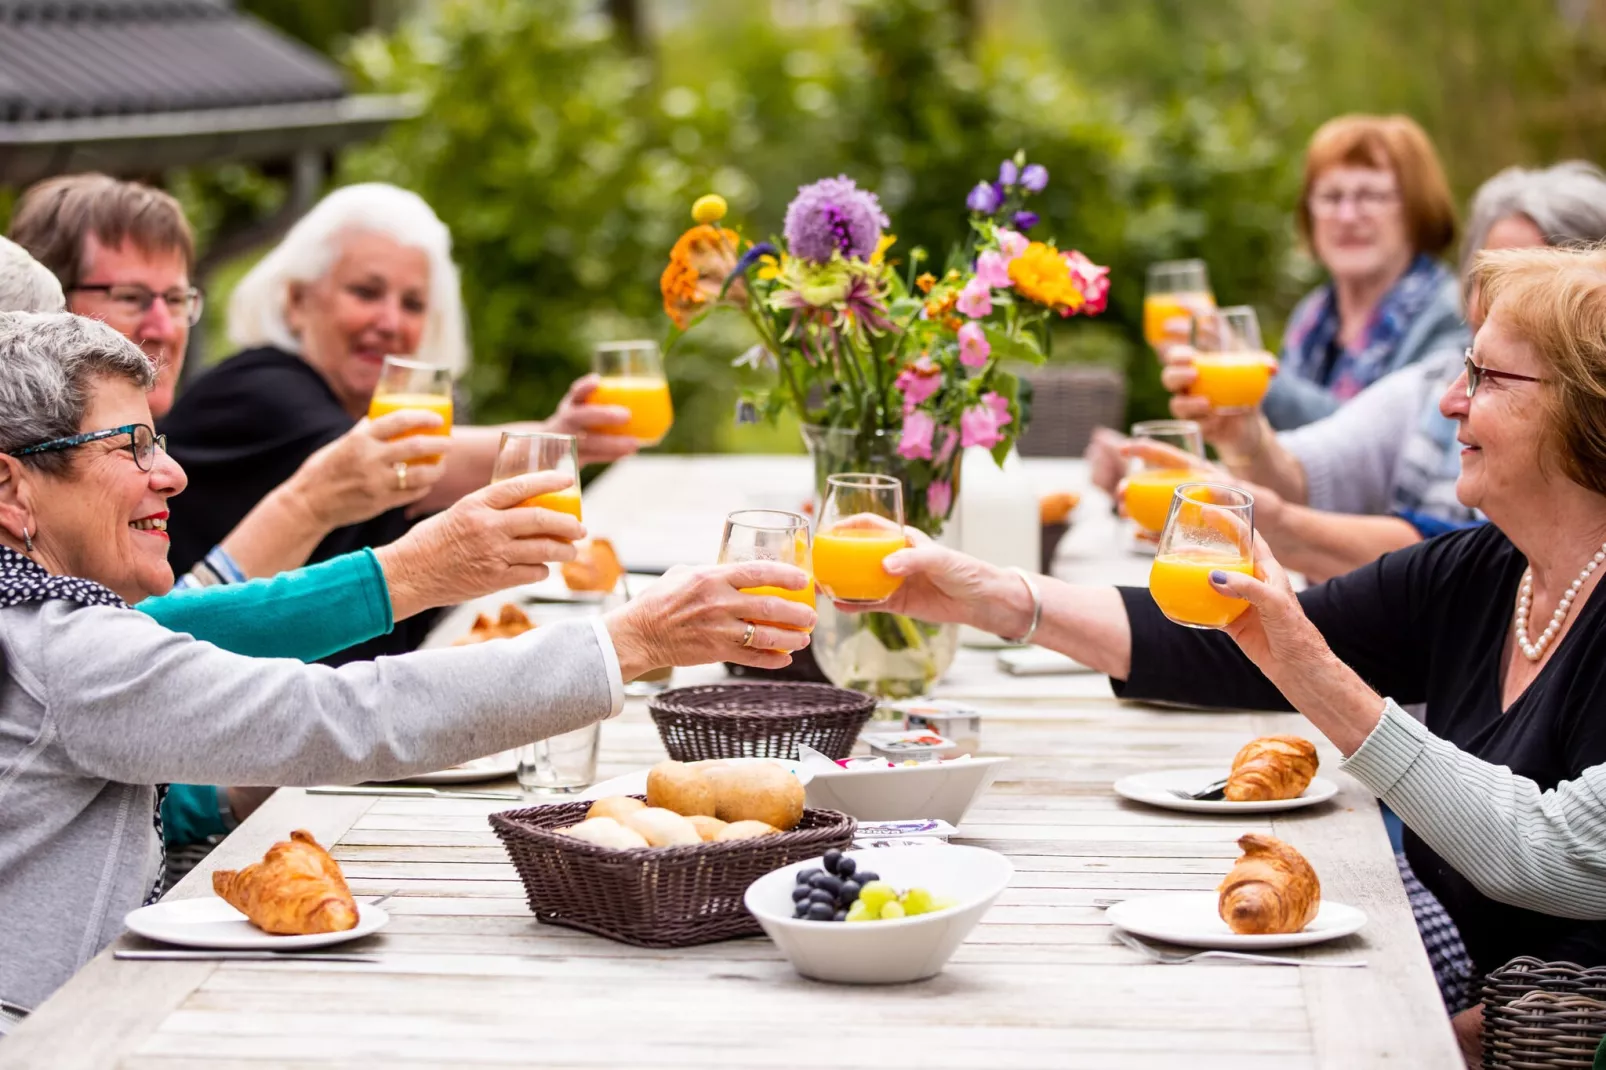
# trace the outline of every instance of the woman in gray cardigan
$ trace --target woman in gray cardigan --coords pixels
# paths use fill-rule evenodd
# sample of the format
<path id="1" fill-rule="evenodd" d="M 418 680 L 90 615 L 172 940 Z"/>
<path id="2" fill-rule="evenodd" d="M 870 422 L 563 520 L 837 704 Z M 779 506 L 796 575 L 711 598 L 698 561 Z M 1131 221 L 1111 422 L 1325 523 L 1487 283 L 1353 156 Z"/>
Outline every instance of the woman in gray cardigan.
<path id="1" fill-rule="evenodd" d="M 766 563 L 681 570 L 596 622 L 562 623 L 496 642 L 333 667 L 240 656 L 167 629 L 127 604 L 166 591 L 173 579 L 166 561 L 166 500 L 184 487 L 184 475 L 155 439 L 145 397 L 154 373 L 141 351 L 104 324 L 63 314 L 0 316 L 0 408 L 6 415 L 7 452 L 0 452 L 0 813 L 0 911 L 10 934 L 0 962 L 0 1002 L 35 1006 L 121 931 L 123 914 L 147 899 L 161 867 L 157 785 L 170 781 L 293 784 L 397 778 L 507 749 L 614 715 L 623 703 L 623 682 L 658 667 L 726 660 L 777 668 L 808 641 L 806 633 L 747 620 L 809 628 L 813 610 L 781 599 L 742 594 L 739 586 L 800 587 L 808 578 L 794 567 Z M 486 509 L 537 538 L 551 526 L 543 510 L 509 508 L 564 481 L 545 472 L 506 481 L 481 491 Z M 64 426 L 80 433 L 46 442 L 9 441 L 29 427 Z M 386 572 L 393 593 L 422 578 Z"/>

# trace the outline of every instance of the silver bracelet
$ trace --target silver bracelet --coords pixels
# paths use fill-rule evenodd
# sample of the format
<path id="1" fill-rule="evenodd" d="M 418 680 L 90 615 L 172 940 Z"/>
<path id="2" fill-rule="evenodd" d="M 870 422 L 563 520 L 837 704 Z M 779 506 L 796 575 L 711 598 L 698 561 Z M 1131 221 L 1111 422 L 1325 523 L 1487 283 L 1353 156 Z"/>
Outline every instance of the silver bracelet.
<path id="1" fill-rule="evenodd" d="M 1012 565 L 1009 570 L 1021 578 L 1030 593 L 1032 601 L 1032 617 L 1030 627 L 1020 638 L 1007 640 L 1010 642 L 1022 645 L 1029 644 L 1038 630 L 1042 619 L 1043 606 L 1040 589 L 1034 577 L 1024 569 Z"/>

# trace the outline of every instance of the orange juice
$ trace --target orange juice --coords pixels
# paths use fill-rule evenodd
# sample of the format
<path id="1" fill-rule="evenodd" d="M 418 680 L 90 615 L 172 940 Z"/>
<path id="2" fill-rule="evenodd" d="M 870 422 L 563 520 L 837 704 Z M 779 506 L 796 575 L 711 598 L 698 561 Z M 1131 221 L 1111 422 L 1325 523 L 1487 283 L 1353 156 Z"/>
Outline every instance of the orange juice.
<path id="1" fill-rule="evenodd" d="M 890 596 L 902 584 L 902 578 L 888 575 L 882 567 L 882 562 L 888 555 L 908 545 L 902 533 L 879 528 L 840 528 L 816 534 L 813 547 L 814 574 L 822 588 L 835 600 L 846 602 L 879 602 Z"/>
<path id="2" fill-rule="evenodd" d="M 594 391 L 587 399 L 587 403 L 623 406 L 631 411 L 631 419 L 620 428 L 607 429 L 612 433 L 633 437 L 648 445 L 659 443 L 674 422 L 668 383 L 662 378 L 628 377 L 603 377 Z"/>
<path id="3" fill-rule="evenodd" d="M 1247 601 L 1222 595 L 1209 584 L 1209 572 L 1216 570 L 1252 575 L 1254 566 L 1238 557 L 1206 551 L 1185 551 L 1157 556 L 1152 568 L 1148 587 L 1156 603 L 1167 617 L 1177 623 L 1209 628 L 1220 628 L 1233 621 L 1249 606 Z"/>
<path id="4" fill-rule="evenodd" d="M 1191 316 L 1198 312 L 1215 309 L 1214 296 L 1207 292 L 1197 293 L 1161 293 L 1147 295 L 1144 302 L 1144 337 L 1153 348 L 1165 344 L 1188 344 L 1191 339 Z"/>
<path id="5" fill-rule="evenodd" d="M 542 494 L 525 500 L 521 505 L 541 507 L 569 514 L 577 520 L 582 520 L 581 493 L 578 487 L 572 486 L 561 490 Z"/>
<path id="6" fill-rule="evenodd" d="M 1267 391 L 1275 366 L 1263 353 L 1238 353 L 1201 353 L 1192 358 L 1198 377 L 1190 390 L 1191 395 L 1207 398 L 1215 409 L 1223 411 L 1246 411 L 1256 408 Z"/>
<path id="7" fill-rule="evenodd" d="M 453 419 L 453 404 L 451 396 L 416 394 L 376 394 L 371 398 L 368 419 L 373 420 L 400 410 L 424 410 L 439 414 L 444 422 L 439 428 L 410 432 L 414 434 L 450 436 Z M 439 454 L 418 459 L 418 463 L 436 464 L 442 460 Z"/>
<path id="8" fill-rule="evenodd" d="M 1157 534 L 1163 530 L 1176 487 L 1180 484 L 1205 478 L 1199 473 L 1191 470 L 1169 468 L 1142 470 L 1132 473 L 1127 480 L 1124 499 L 1127 513 L 1140 527 Z"/>
<path id="9" fill-rule="evenodd" d="M 806 586 L 796 590 L 767 585 L 739 589 L 742 593 L 760 596 L 769 595 L 806 605 L 812 609 L 816 607 L 816 598 L 812 577 Z M 810 630 L 793 628 L 793 626 L 769 621 L 756 621 L 755 623 L 793 630 Z"/>

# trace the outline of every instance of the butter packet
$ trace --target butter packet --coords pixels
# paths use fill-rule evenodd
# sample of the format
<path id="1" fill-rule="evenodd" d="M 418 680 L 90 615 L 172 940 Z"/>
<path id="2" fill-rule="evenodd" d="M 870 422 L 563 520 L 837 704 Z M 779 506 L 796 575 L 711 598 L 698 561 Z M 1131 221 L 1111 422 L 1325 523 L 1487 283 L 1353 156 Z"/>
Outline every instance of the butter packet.
<path id="1" fill-rule="evenodd" d="M 893 821 L 859 821 L 854 832 L 855 839 L 871 839 L 882 840 L 918 838 L 929 841 L 945 841 L 957 831 L 953 825 L 940 819 L 910 819 Z"/>

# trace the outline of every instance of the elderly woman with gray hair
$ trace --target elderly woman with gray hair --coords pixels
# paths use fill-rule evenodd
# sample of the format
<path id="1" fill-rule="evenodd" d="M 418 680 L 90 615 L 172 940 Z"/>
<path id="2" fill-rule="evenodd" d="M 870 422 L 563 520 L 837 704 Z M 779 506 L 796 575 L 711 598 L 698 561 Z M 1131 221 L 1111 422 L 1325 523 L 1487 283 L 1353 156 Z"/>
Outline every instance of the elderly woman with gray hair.
<path id="1" fill-rule="evenodd" d="M 20 246 L 6 238 L 0 236 L 0 312 L 55 312 L 65 309 L 65 296 L 60 284 L 53 274 Z"/>
<path id="2" fill-rule="evenodd" d="M 332 667 L 242 656 L 165 628 L 127 604 L 167 591 L 173 579 L 160 520 L 187 480 L 152 429 L 145 393 L 155 379 L 152 365 L 132 344 L 103 323 L 62 315 L 0 315 L 0 404 L 9 416 L 0 430 L 0 725 L 0 915 L 12 921 L 5 955 L 0 957 L 0 1002 L 28 1007 L 43 999 L 120 931 L 123 914 L 147 898 L 160 872 L 159 784 L 176 780 L 292 784 L 396 778 L 502 750 L 612 716 L 622 706 L 622 681 L 659 667 L 727 659 L 773 669 L 806 644 L 813 611 L 782 599 L 743 594 L 739 587 L 797 587 L 807 578 L 793 567 L 764 562 L 678 571 L 602 618 L 546 626 L 513 639 Z M 577 521 L 543 509 L 513 507 L 569 482 L 556 473 L 533 473 L 491 485 L 471 495 L 477 522 L 537 547 L 584 534 Z M 383 546 L 374 554 L 393 604 L 375 611 L 404 614 L 430 583 Z M 417 537 L 445 537 L 450 512 L 418 524 Z M 244 599 L 256 586 L 242 584 L 229 595 Z"/>

